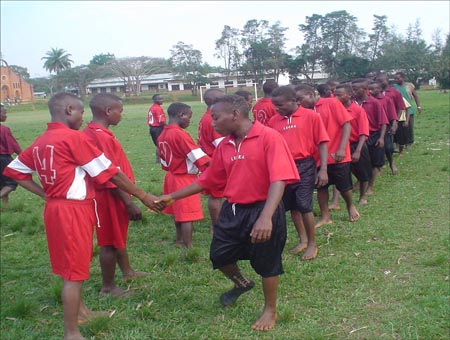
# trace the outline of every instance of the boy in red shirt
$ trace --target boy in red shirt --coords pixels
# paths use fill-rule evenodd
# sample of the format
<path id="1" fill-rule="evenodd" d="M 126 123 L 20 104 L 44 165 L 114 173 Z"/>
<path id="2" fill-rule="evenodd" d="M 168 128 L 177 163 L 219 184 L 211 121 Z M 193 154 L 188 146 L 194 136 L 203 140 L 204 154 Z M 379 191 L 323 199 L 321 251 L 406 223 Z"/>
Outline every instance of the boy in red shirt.
<path id="1" fill-rule="evenodd" d="M 313 212 L 313 194 L 316 186 L 322 186 L 328 183 L 327 166 L 327 160 L 328 156 L 327 145 L 329 138 L 320 116 L 314 111 L 298 106 L 294 89 L 289 86 L 282 86 L 272 91 L 272 100 L 277 110 L 278 114 L 272 117 L 268 125 L 282 134 L 285 139 L 294 159 L 300 177 L 300 181 L 287 186 L 284 193 L 283 200 L 286 210 L 291 210 L 291 216 L 297 231 L 300 242 L 291 252 L 295 254 L 307 249 L 301 259 L 306 260 L 314 259 L 317 255 L 317 247 L 315 241 L 315 224 Z M 315 155 L 320 157 L 320 170 L 317 171 Z"/>
<path id="2" fill-rule="evenodd" d="M 101 247 L 99 257 L 102 275 L 102 282 L 101 295 L 110 294 L 115 297 L 123 297 L 129 295 L 131 291 L 125 291 L 117 287 L 115 283 L 115 269 L 117 263 L 125 280 L 148 273 L 138 272 L 132 269 L 129 262 L 129 258 L 126 246 L 129 220 L 140 220 L 142 216 L 140 209 L 134 204 L 129 195 L 120 189 L 110 181 L 102 184 L 95 184 L 97 210 L 100 226 L 96 229 L 98 245 Z M 121 145 L 109 129 L 110 125 L 117 126 L 122 117 L 123 104 L 120 98 L 112 94 L 104 93 L 93 96 L 89 104 L 93 118 L 83 131 L 105 155 L 116 166 L 134 183 L 134 176 L 131 166 Z"/>
<path id="3" fill-rule="evenodd" d="M 164 111 L 162 107 L 163 102 L 163 98 L 160 94 L 156 94 L 152 96 L 153 103 L 150 107 L 148 111 L 148 116 L 147 123 L 149 126 L 149 132 L 151 136 L 153 142 L 156 148 L 155 152 L 156 154 L 156 163 L 160 162 L 158 154 L 157 145 L 157 139 L 161 133 L 166 122 L 166 117 Z"/>
<path id="4" fill-rule="evenodd" d="M 271 100 L 271 95 L 273 91 L 279 86 L 277 82 L 273 80 L 267 80 L 263 85 L 264 97 L 258 100 L 254 106 L 253 111 L 254 121 L 258 121 L 262 124 L 266 126 L 272 116 L 276 115 L 276 109 Z"/>
<path id="5" fill-rule="evenodd" d="M 13 159 L 11 154 L 20 154 L 22 150 L 20 146 L 16 140 L 13 136 L 10 129 L 2 124 L 0 124 L 0 192 L 0 196 L 2 200 L 2 207 L 7 207 L 9 200 L 9 194 L 17 188 L 17 182 L 10 178 L 1 174 L 6 167 Z M 2 123 L 6 121 L 7 117 L 7 111 L 3 104 L 1 104 L 0 111 L 0 122 Z"/>
<path id="6" fill-rule="evenodd" d="M 87 136 L 79 130 L 84 112 L 83 104 L 79 98 L 69 93 L 58 93 L 47 102 L 52 117 L 46 131 L 40 136 L 5 169 L 4 174 L 15 179 L 21 186 L 46 200 L 44 216 L 49 254 L 53 272 L 63 278 L 62 295 L 64 326 L 64 340 L 83 339 L 80 333 L 78 324 L 100 315 L 88 309 L 81 298 L 82 282 L 89 278 L 89 269 L 92 256 L 93 227 L 96 222 L 93 182 L 101 184 L 110 180 L 120 188 L 138 198 L 149 208 L 160 211 L 165 204 L 155 203 L 155 197 L 137 187 L 99 150 L 95 146 Z M 35 171 L 38 175 L 41 186 L 33 180 L 32 175 Z"/>
<path id="7" fill-rule="evenodd" d="M 169 122 L 164 128 L 158 139 L 158 148 L 162 169 L 166 171 L 164 182 L 164 194 L 172 192 L 192 183 L 197 177 L 199 170 L 204 171 L 209 164 L 210 157 L 203 152 L 195 143 L 191 136 L 184 130 L 189 126 L 192 115 L 191 107 L 183 103 L 173 103 L 168 108 Z M 176 246 L 184 246 L 188 248 L 192 248 L 192 241 L 193 221 L 195 221 L 203 219 L 203 213 L 200 194 L 199 194 L 177 201 L 162 212 L 173 215 L 176 231 Z"/>
<path id="8" fill-rule="evenodd" d="M 283 273 L 282 254 L 286 239 L 285 211 L 281 201 L 285 185 L 298 180 L 299 176 L 290 152 L 282 136 L 275 130 L 265 127 L 258 122 L 251 123 L 248 105 L 244 98 L 234 95 L 228 95 L 218 99 L 211 107 L 214 129 L 222 135 L 227 136 L 219 145 L 214 153 L 210 165 L 194 183 L 177 191 L 161 197 L 161 201 L 168 203 L 200 192 L 205 189 L 222 191 L 225 198 L 219 217 L 215 225 L 210 251 L 210 257 L 214 268 L 222 271 L 234 284 L 234 288 L 220 296 L 220 301 L 226 307 L 236 301 L 240 295 L 253 288 L 254 283 L 243 276 L 237 264 L 238 260 L 249 259 L 252 266 L 257 273 L 262 276 L 265 305 L 261 316 L 252 326 L 252 330 L 265 331 L 273 328 L 277 319 L 276 307 L 278 283 L 278 276 Z"/>
<path id="9" fill-rule="evenodd" d="M 212 120 L 210 108 L 215 102 L 219 98 L 224 96 L 224 93 L 219 89 L 213 88 L 205 91 L 204 95 L 204 99 L 207 109 L 199 122 L 197 142 L 201 149 L 211 158 L 215 150 L 223 138 L 217 131 L 215 131 L 212 125 Z M 208 209 L 211 220 L 211 230 L 218 217 L 220 211 L 222 194 L 219 191 L 214 194 L 210 192 L 205 192 L 208 196 Z"/>
<path id="10" fill-rule="evenodd" d="M 295 88 L 298 103 L 304 107 L 314 109 L 321 117 L 330 139 L 328 146 L 328 158 L 327 162 L 328 184 L 317 188 L 317 194 L 321 215 L 321 219 L 316 223 L 315 227 L 317 228 L 323 225 L 332 223 L 328 206 L 329 195 L 328 190 L 329 185 L 334 184 L 344 199 L 347 209 L 350 223 L 358 220 L 360 215 L 352 201 L 352 183 L 350 165 L 351 159 L 349 141 L 351 130 L 350 122 L 352 118 L 348 113 L 340 102 L 335 98 L 322 98 L 316 99 L 314 89 L 307 85 L 300 85 Z"/>

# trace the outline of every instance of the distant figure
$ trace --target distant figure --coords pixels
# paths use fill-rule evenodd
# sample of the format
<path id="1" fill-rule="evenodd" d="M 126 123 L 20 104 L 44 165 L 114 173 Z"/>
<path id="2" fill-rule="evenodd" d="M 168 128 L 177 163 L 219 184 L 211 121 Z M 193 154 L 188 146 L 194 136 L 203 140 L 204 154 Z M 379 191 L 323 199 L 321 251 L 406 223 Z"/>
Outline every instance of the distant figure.
<path id="1" fill-rule="evenodd" d="M 273 115 L 277 114 L 276 109 L 271 100 L 271 95 L 274 89 L 279 87 L 278 83 L 274 80 L 267 80 L 263 85 L 264 97 L 258 100 L 254 106 L 253 111 L 254 121 L 258 121 L 265 126 Z"/>
<path id="2" fill-rule="evenodd" d="M 12 134 L 10 129 L 2 124 L 6 121 L 7 117 L 7 111 L 4 105 L 1 103 L 0 110 L 0 178 L 0 196 L 2 200 L 2 208 L 6 208 L 8 206 L 9 198 L 9 194 L 17 189 L 17 182 L 11 178 L 3 175 L 3 171 L 11 161 L 13 161 L 12 155 L 15 154 L 19 155 L 22 151 L 20 146 Z"/>
<path id="3" fill-rule="evenodd" d="M 183 103 L 172 103 L 168 108 L 169 121 L 158 138 L 158 149 L 162 168 L 166 173 L 164 180 L 164 194 L 168 194 L 194 182 L 198 175 L 199 171 L 204 171 L 209 164 L 210 158 L 194 141 L 185 129 L 189 126 L 192 115 L 191 107 Z M 175 246 L 180 247 L 192 248 L 193 221 L 204 219 L 200 194 L 199 194 L 179 200 L 165 209 L 163 212 L 172 215 L 175 224 L 176 232 L 176 239 Z"/>
<path id="4" fill-rule="evenodd" d="M 164 101 L 162 96 L 160 94 L 156 94 L 152 96 L 153 103 L 150 107 L 148 111 L 148 118 L 147 122 L 149 126 L 149 132 L 151 136 L 153 142 L 156 148 L 155 151 L 155 162 L 160 164 L 160 160 L 158 154 L 157 143 L 157 139 L 161 133 L 166 122 L 166 117 L 162 105 Z"/>
<path id="5" fill-rule="evenodd" d="M 244 98 L 247 102 L 249 106 L 250 110 L 252 110 L 253 104 L 253 97 L 252 93 L 249 92 L 244 90 L 237 90 L 239 91 L 235 92 L 235 95 L 238 95 Z"/>
<path id="6" fill-rule="evenodd" d="M 327 98 L 331 97 L 332 93 L 330 86 L 327 84 L 320 84 L 317 86 L 317 90 L 318 92 L 320 97 L 323 98 Z"/>

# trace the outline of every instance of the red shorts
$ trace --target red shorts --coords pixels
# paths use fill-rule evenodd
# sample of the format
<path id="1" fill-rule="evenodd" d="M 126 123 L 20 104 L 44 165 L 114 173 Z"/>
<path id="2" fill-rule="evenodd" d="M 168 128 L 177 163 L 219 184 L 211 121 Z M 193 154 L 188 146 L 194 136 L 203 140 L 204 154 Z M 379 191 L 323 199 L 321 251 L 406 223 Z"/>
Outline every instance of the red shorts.
<path id="1" fill-rule="evenodd" d="M 129 220 L 124 203 L 119 198 L 113 194 L 111 190 L 96 191 L 97 214 L 98 213 L 100 224 L 96 229 L 97 239 L 99 246 L 112 246 L 118 249 L 122 249 L 126 248 L 126 244 Z"/>
<path id="2" fill-rule="evenodd" d="M 52 269 L 54 273 L 69 281 L 83 281 L 88 279 L 93 250 L 93 230 L 96 223 L 94 204 L 92 200 L 79 201 L 71 200 L 53 200 L 49 199 L 46 203 L 44 211 L 44 220 L 46 231 L 48 247 Z"/>
<path id="3" fill-rule="evenodd" d="M 200 220 L 204 218 L 203 213 L 200 194 L 196 194 L 176 201 L 171 205 L 162 211 L 165 213 L 173 215 L 175 222 L 186 222 Z M 163 187 L 164 194 L 168 194 L 184 187 L 194 182 L 197 176 L 192 174 L 175 175 L 170 172 L 166 172 L 164 183 L 164 189 Z"/>

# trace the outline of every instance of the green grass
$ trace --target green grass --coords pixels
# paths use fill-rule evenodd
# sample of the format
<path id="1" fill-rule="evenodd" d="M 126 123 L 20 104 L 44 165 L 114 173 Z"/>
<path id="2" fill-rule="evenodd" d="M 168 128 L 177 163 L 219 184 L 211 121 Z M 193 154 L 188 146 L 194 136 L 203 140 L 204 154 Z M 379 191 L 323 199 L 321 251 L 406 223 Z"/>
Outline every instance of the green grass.
<path id="1" fill-rule="evenodd" d="M 297 240 L 291 221 L 284 256 L 285 274 L 281 276 L 279 291 L 279 322 L 273 331 L 261 334 L 251 331 L 249 327 L 262 310 L 263 297 L 260 280 L 253 291 L 242 296 L 234 307 L 223 309 L 217 297 L 232 285 L 220 273 L 212 270 L 208 255 L 210 238 L 208 212 L 204 204 L 205 220 L 195 223 L 194 249 L 188 251 L 174 247 L 174 226 L 170 216 L 145 212 L 143 220 L 130 223 L 128 246 L 132 267 L 152 274 L 129 283 L 135 294 L 127 299 L 100 298 L 101 277 L 97 255 L 92 261 L 91 277 L 84 285 L 84 300 L 92 309 L 116 311 L 111 319 L 99 319 L 81 327 L 82 334 L 91 339 L 137 340 L 144 339 L 337 339 L 449 339 L 449 111 L 448 95 L 439 94 L 435 91 L 418 91 L 425 111 L 416 117 L 416 144 L 401 157 L 394 158 L 401 174 L 393 177 L 387 170 L 377 181 L 374 195 L 369 197 L 369 205 L 360 208 L 361 218 L 356 224 L 348 223 L 345 211 L 332 211 L 333 224 L 318 229 L 319 258 L 306 263 L 287 251 L 296 244 Z M 51 273 L 42 218 L 43 202 L 20 187 L 10 198 L 10 207 L 1 212 L 1 282 L 0 339 L 61 339 L 63 334 L 60 279 Z M 126 104 L 122 122 L 112 129 L 124 147 L 134 169 L 138 185 L 155 194 L 161 194 L 164 172 L 154 162 L 154 147 L 149 136 L 146 122 L 148 103 Z M 20 111 L 16 106 L 6 122 L 23 147 L 28 146 L 44 130 L 49 117 L 46 108 L 36 106 L 36 110 Z M 198 121 L 205 110 L 204 104 L 189 101 L 195 115 L 188 130 L 196 138 Z M 257 279 L 248 262 L 244 261 L 240 265 L 250 278 Z M 86 105 L 85 123 L 91 119 Z"/>

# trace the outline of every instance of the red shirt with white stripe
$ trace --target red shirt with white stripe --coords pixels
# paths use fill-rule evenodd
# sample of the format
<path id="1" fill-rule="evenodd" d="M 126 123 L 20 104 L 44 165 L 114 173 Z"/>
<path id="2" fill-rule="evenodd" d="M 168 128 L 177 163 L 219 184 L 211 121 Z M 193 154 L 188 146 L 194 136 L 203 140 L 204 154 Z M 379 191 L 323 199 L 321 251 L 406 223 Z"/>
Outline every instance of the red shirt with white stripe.
<path id="1" fill-rule="evenodd" d="M 289 184 L 299 180 L 299 175 L 290 151 L 284 139 L 280 133 L 255 121 L 247 135 L 238 145 L 230 135 L 226 137 L 219 145 L 213 155 L 210 166 L 201 175 L 196 181 L 203 188 L 214 192 L 223 190 L 223 195 L 230 203 L 247 204 L 266 200 L 270 183 L 278 181 L 284 181 Z"/>
<path id="2" fill-rule="evenodd" d="M 8 166 L 4 171 L 5 175 L 17 180 L 32 180 L 32 173 L 37 172 L 42 186 L 48 198 L 53 199 L 84 200 L 93 199 L 95 195 L 93 181 L 100 184 L 106 182 L 118 172 L 117 167 L 101 152 L 83 132 L 71 129 L 62 123 L 51 122 L 44 133 L 35 140 L 32 145 L 25 150 L 14 160 Z"/>
<path id="3" fill-rule="evenodd" d="M 199 122 L 198 134 L 197 143 L 206 154 L 211 158 L 215 150 L 224 137 L 219 134 L 215 130 L 212 125 L 212 118 L 211 113 L 208 107 L 206 111 Z"/>
<path id="4" fill-rule="evenodd" d="M 205 169 L 211 158 L 197 145 L 189 134 L 179 126 L 175 124 L 164 125 L 164 129 L 158 138 L 158 150 L 161 161 L 162 170 L 169 171 L 174 174 L 196 174 Z"/>
<path id="5" fill-rule="evenodd" d="M 298 160 L 313 157 L 317 158 L 318 152 L 318 146 L 320 143 L 329 141 L 329 137 L 320 116 L 312 110 L 299 106 L 298 110 L 288 116 L 285 116 L 278 114 L 271 118 L 268 125 L 281 133 L 285 139 L 292 153 L 294 160 Z"/>
<path id="6" fill-rule="evenodd" d="M 149 108 L 148 113 L 148 120 L 147 122 L 149 126 L 160 126 L 165 124 L 166 122 L 166 116 L 163 109 L 159 104 L 155 103 Z"/>
<path id="7" fill-rule="evenodd" d="M 276 108 L 272 102 L 271 98 L 262 98 L 257 101 L 257 102 L 253 107 L 253 109 L 254 121 L 258 121 L 262 124 L 267 126 L 271 118 L 277 114 Z"/>

